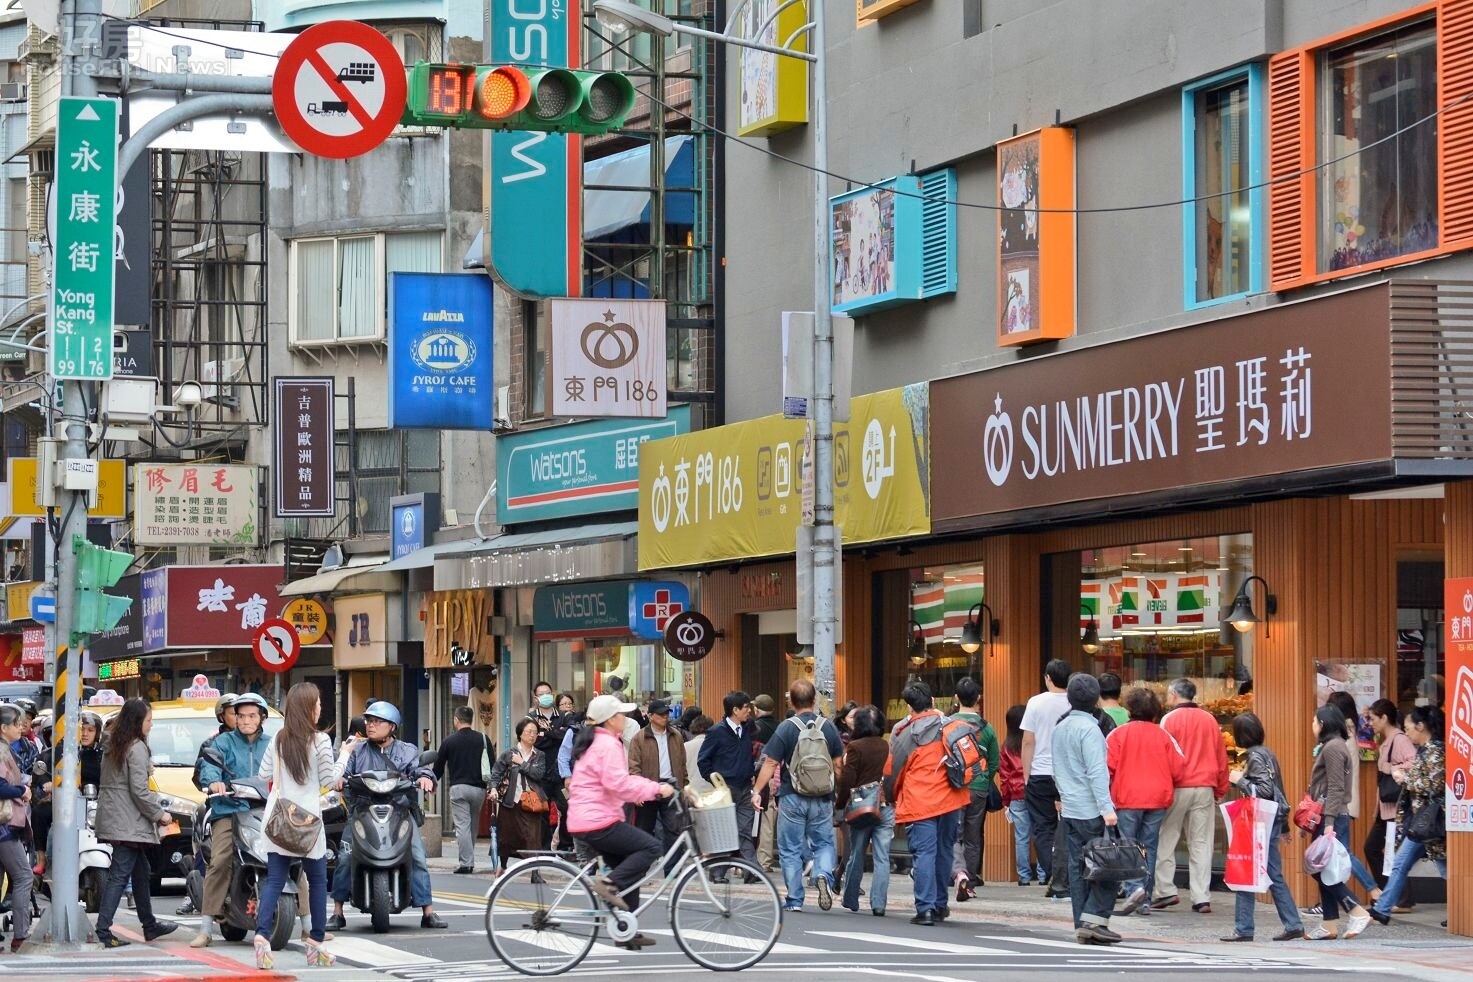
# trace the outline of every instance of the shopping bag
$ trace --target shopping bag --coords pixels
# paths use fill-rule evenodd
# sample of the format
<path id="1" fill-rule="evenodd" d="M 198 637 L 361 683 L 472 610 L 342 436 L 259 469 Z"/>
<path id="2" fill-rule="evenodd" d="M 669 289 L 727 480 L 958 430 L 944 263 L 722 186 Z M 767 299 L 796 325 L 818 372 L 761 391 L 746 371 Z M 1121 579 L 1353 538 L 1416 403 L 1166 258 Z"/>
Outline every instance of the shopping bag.
<path id="1" fill-rule="evenodd" d="M 1334 853 L 1334 846 L 1338 843 L 1333 829 L 1327 829 L 1323 834 L 1313 840 L 1306 849 L 1303 859 L 1303 868 L 1305 873 L 1312 876 L 1319 876 L 1325 869 Z"/>
<path id="2" fill-rule="evenodd" d="M 1349 853 L 1344 844 L 1337 839 L 1326 864 L 1320 875 L 1321 882 L 1329 887 L 1346 882 L 1351 874 L 1351 862 Z"/>
<path id="3" fill-rule="evenodd" d="M 1396 862 L 1395 862 L 1397 847 L 1397 824 L 1393 821 L 1387 821 L 1385 827 L 1384 858 L 1383 862 L 1382 875 L 1388 877 L 1394 873 Z"/>
<path id="4" fill-rule="evenodd" d="M 1224 881 L 1230 890 L 1259 893 L 1270 889 L 1267 871 L 1269 849 L 1276 847 L 1273 834 L 1279 808 L 1275 802 L 1253 797 L 1246 797 L 1220 805 L 1228 837 Z"/>

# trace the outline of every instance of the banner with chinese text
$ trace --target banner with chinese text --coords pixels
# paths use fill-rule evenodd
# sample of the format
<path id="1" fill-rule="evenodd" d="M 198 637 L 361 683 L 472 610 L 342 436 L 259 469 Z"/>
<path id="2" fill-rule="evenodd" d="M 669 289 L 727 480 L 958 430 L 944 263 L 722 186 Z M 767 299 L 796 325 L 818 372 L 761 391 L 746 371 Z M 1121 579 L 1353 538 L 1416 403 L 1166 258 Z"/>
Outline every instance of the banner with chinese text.
<path id="1" fill-rule="evenodd" d="M 165 647 L 241 648 L 250 646 L 256 632 L 268 618 L 275 617 L 284 605 L 278 591 L 284 578 L 281 565 L 248 565 L 224 564 L 208 566 L 170 566 L 163 569 L 166 580 L 163 599 Z M 144 583 L 145 594 L 158 588 L 153 584 Z M 145 625 L 150 612 L 145 610 Z"/>
<path id="2" fill-rule="evenodd" d="M 259 482 L 257 467 L 247 465 L 142 463 L 134 466 L 135 542 L 141 545 L 167 545 L 194 544 L 256 546 L 259 536 L 258 512 Z"/>
<path id="3" fill-rule="evenodd" d="M 1444 611 L 1445 623 L 1446 678 L 1450 680 L 1447 690 L 1447 718 L 1445 784 L 1446 790 L 1445 809 L 1447 831 L 1473 831 L 1473 578 L 1445 579 Z"/>
<path id="4" fill-rule="evenodd" d="M 274 517 L 333 517 L 335 513 L 334 432 L 334 380 L 330 377 L 279 377 L 275 379 Z"/>

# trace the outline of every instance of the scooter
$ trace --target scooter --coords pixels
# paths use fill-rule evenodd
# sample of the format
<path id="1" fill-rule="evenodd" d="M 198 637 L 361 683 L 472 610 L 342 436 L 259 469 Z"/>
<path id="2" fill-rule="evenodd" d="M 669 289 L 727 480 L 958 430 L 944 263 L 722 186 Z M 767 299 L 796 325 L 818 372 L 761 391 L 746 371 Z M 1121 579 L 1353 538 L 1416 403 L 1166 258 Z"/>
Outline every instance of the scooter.
<path id="1" fill-rule="evenodd" d="M 414 830 L 423 824 L 423 814 L 418 802 L 417 786 L 410 778 L 384 771 L 369 771 L 348 777 L 345 783 L 350 803 L 348 819 L 352 827 L 352 903 L 358 910 L 369 913 L 373 932 L 382 934 L 389 930 L 391 916 L 411 906 L 412 849 Z"/>
<path id="2" fill-rule="evenodd" d="M 85 906 L 86 912 L 95 914 L 99 909 L 103 886 L 107 872 L 111 865 L 113 849 L 112 845 L 97 838 L 95 828 L 97 805 L 97 788 L 93 785 L 86 785 L 81 789 L 85 807 L 83 822 L 78 831 L 79 865 L 79 898 Z M 49 899 L 52 893 L 51 886 L 52 867 L 48 866 L 45 877 L 39 882 L 37 891 Z"/>
<path id="3" fill-rule="evenodd" d="M 230 941 L 240 941 L 256 928 L 256 916 L 261 890 L 266 881 L 268 866 L 264 828 L 264 815 L 267 790 L 264 780 L 254 777 L 230 782 L 229 792 L 209 796 L 196 814 L 193 830 L 193 841 L 208 866 L 211 850 L 208 809 L 212 800 L 227 796 L 249 803 L 249 809 L 235 813 L 226 819 L 234 823 L 234 862 L 220 926 L 223 937 Z M 293 861 L 277 905 L 276 916 L 269 937 L 272 950 L 283 950 L 294 936 L 298 912 L 297 882 L 301 864 Z M 191 868 L 186 882 L 191 898 L 198 909 L 203 909 L 203 875 Z"/>

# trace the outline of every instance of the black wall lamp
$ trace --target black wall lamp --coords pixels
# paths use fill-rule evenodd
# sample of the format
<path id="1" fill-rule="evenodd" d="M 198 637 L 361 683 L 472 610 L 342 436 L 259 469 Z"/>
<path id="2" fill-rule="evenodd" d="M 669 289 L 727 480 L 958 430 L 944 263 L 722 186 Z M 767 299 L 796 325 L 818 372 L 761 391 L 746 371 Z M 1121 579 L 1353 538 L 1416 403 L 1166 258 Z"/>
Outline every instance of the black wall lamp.
<path id="1" fill-rule="evenodd" d="M 1250 633 L 1258 623 L 1265 623 L 1265 636 L 1268 637 L 1268 623 L 1272 616 L 1277 614 L 1277 597 L 1270 592 L 1269 585 L 1261 576 L 1251 575 L 1243 581 L 1234 599 L 1232 609 L 1221 619 L 1233 626 L 1240 633 Z M 1260 618 L 1253 609 L 1249 585 L 1255 581 L 1262 584 L 1265 596 L 1264 617 Z"/>
<path id="2" fill-rule="evenodd" d="M 979 602 L 969 609 L 967 620 L 962 630 L 960 646 L 968 654 L 976 653 L 984 644 L 979 615 L 985 611 L 989 630 L 989 638 L 994 639 L 1000 635 L 1000 623 L 987 604 Z"/>
<path id="3" fill-rule="evenodd" d="M 1094 611 L 1082 602 L 1079 611 L 1090 616 L 1081 638 L 1081 647 L 1084 652 L 1091 655 L 1097 653 L 1101 647 L 1097 622 L 1094 616 Z"/>
<path id="4" fill-rule="evenodd" d="M 924 630 L 918 621 L 911 619 L 908 625 L 910 632 L 908 643 L 908 658 L 912 667 L 918 668 L 922 666 L 927 659 L 926 643 Z"/>

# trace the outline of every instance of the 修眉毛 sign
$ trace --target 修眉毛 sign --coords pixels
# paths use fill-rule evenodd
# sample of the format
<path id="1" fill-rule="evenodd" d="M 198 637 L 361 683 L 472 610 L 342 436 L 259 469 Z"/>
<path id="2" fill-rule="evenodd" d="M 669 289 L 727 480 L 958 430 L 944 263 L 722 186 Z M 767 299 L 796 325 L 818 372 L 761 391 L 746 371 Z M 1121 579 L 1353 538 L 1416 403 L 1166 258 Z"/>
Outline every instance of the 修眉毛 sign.
<path id="1" fill-rule="evenodd" d="M 502 524 L 571 517 L 638 508 L 640 449 L 650 441 L 689 433 L 690 406 L 671 407 L 665 419 L 642 421 L 591 421 L 513 434 L 497 438 L 497 521 Z"/>
<path id="2" fill-rule="evenodd" d="M 390 273 L 389 388 L 389 423 L 390 427 L 489 430 L 494 424 L 492 325 L 492 292 L 490 279 L 482 274 Z"/>
<path id="3" fill-rule="evenodd" d="M 114 365 L 112 345 L 115 274 L 115 244 L 119 102 L 112 98 L 83 98 L 62 96 L 59 103 L 56 132 L 54 264 L 48 354 L 49 374 L 58 379 L 106 380 L 112 377 Z"/>
<path id="4" fill-rule="evenodd" d="M 134 541 L 139 544 L 177 545 L 182 544 L 255 545 L 258 540 L 258 469 L 249 465 L 139 463 L 134 467 L 134 490 L 135 512 Z"/>

